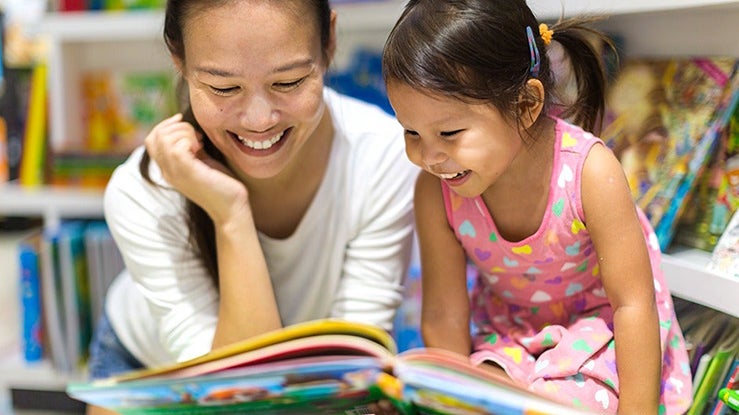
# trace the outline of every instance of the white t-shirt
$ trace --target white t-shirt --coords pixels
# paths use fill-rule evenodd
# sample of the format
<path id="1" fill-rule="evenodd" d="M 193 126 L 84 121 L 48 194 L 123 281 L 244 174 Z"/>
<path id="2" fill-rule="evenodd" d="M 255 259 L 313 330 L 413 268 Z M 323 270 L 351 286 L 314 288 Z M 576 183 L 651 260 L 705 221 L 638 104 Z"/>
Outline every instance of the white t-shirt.
<path id="1" fill-rule="evenodd" d="M 294 234 L 286 239 L 275 239 L 259 234 L 269 269 L 283 324 L 287 325 L 319 318 L 334 317 L 366 322 L 390 329 L 396 308 L 402 300 L 402 283 L 411 253 L 413 229 L 412 205 L 413 187 L 418 170 L 406 159 L 401 126 L 379 108 L 326 89 L 324 95 L 336 128 L 328 169 L 315 197 Z M 165 183 L 157 166 L 152 162 L 150 169 L 152 179 L 166 187 L 153 186 L 140 175 L 138 166 L 144 149 L 139 147 L 115 172 L 107 186 L 104 199 L 105 217 L 126 264 L 126 269 L 110 287 L 106 302 L 106 310 L 116 334 L 131 353 L 148 367 L 196 357 L 210 351 L 217 319 L 218 291 L 192 247 L 188 242 L 184 197 Z"/>

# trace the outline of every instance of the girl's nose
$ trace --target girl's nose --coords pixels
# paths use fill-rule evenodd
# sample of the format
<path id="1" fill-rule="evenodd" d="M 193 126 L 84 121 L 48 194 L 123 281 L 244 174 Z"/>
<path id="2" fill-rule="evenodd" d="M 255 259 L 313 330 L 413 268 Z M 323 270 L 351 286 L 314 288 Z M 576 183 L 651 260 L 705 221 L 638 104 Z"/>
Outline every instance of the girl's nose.
<path id="1" fill-rule="evenodd" d="M 423 164 L 426 168 L 431 168 L 436 165 L 440 164 L 447 160 L 447 155 L 440 149 L 436 146 L 430 145 L 424 145 L 421 150 L 421 160 Z"/>

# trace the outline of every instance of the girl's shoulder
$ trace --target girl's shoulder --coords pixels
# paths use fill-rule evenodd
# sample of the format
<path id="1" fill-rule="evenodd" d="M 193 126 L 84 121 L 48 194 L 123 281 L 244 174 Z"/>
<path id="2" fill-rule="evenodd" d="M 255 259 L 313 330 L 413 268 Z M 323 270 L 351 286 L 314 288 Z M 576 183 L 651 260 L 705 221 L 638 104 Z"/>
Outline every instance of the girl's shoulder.
<path id="1" fill-rule="evenodd" d="M 585 130 L 581 127 L 566 120 L 554 117 L 556 125 L 556 132 L 558 141 L 562 143 L 562 148 L 575 147 L 579 144 L 580 145 L 590 146 L 595 143 L 602 143 L 602 140 L 591 132 Z"/>

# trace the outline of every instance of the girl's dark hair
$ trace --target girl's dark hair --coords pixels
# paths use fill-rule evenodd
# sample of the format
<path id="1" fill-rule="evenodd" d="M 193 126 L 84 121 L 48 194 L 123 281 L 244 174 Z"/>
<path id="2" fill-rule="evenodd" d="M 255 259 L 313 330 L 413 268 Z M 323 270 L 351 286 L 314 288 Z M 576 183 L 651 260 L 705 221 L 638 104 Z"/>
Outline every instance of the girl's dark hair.
<path id="1" fill-rule="evenodd" d="M 164 21 L 163 37 L 166 45 L 172 57 L 183 63 L 186 61 L 183 33 L 186 22 L 193 16 L 205 10 L 223 5 L 234 0 L 167 0 Z M 211 219 L 203 209 L 188 199 L 186 205 L 187 222 L 189 230 L 190 241 L 200 254 L 204 265 L 217 286 L 219 284 L 214 225 Z M 328 0 L 301 0 L 290 2 L 283 0 L 274 1 L 284 7 L 292 7 L 296 10 L 313 10 L 312 16 L 319 30 L 324 61 L 329 63 L 330 29 L 331 12 Z M 224 157 L 211 142 L 197 122 L 190 107 L 186 83 L 181 78 L 178 82 L 177 89 L 183 120 L 192 124 L 198 132 L 203 135 L 203 141 L 204 151 L 218 161 L 224 162 Z M 154 184 L 149 174 L 150 157 L 145 151 L 139 166 L 140 174 L 150 183 Z"/>
<path id="2" fill-rule="evenodd" d="M 383 76 L 387 82 L 396 81 L 427 92 L 449 96 L 468 102 L 488 102 L 513 120 L 518 120 L 517 105 L 521 99 L 535 99 L 525 87 L 528 80 L 532 77 L 530 52 L 526 28 L 532 28 L 536 45 L 540 53 L 540 69 L 535 77 L 541 81 L 546 92 L 554 91 L 555 82 L 544 42 L 539 33 L 539 23 L 524 0 L 410 0 L 386 41 L 383 52 Z M 599 19 L 595 17 L 582 17 L 559 21 L 551 26 L 554 40 L 561 44 L 569 57 L 577 84 L 577 95 L 574 102 L 559 115 L 591 131 L 599 130 L 604 109 L 607 80 L 603 58 L 594 41 L 598 40 L 615 52 L 611 39 L 586 24 Z M 544 114 L 557 102 L 553 94 L 545 93 Z"/>

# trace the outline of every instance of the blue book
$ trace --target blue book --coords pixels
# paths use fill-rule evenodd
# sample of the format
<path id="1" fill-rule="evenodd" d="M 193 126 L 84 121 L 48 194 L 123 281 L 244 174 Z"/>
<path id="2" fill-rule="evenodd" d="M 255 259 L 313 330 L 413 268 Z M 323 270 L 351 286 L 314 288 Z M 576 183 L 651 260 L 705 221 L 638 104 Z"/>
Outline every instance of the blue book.
<path id="1" fill-rule="evenodd" d="M 20 279 L 19 283 L 20 297 L 20 310 L 22 333 L 21 344 L 24 360 L 29 363 L 40 361 L 43 357 L 42 313 L 39 257 L 40 241 L 40 231 L 31 234 L 20 241 L 18 247 Z"/>
<path id="2" fill-rule="evenodd" d="M 65 317 L 64 328 L 66 352 L 73 369 L 81 368 L 86 361 L 88 348 L 91 337 L 91 320 L 89 284 L 84 236 L 86 225 L 85 221 L 63 221 L 59 229 L 58 239 L 59 267 L 61 280 L 62 302 Z"/>

